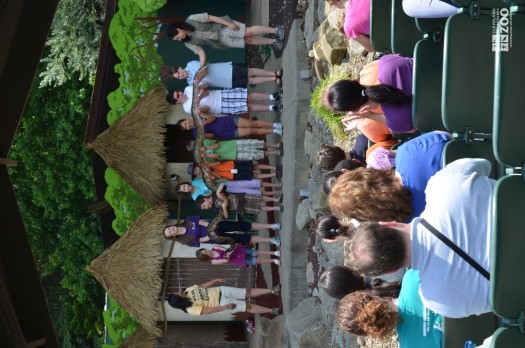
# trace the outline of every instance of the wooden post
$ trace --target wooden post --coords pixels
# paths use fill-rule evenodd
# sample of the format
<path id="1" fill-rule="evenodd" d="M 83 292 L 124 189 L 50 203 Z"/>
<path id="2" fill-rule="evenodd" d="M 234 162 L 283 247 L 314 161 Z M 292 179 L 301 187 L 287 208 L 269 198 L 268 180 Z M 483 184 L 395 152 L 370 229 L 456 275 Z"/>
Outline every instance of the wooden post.
<path id="1" fill-rule="evenodd" d="M 0 158 L 0 164 L 9 167 L 17 167 L 18 163 L 17 161 L 5 158 Z"/>

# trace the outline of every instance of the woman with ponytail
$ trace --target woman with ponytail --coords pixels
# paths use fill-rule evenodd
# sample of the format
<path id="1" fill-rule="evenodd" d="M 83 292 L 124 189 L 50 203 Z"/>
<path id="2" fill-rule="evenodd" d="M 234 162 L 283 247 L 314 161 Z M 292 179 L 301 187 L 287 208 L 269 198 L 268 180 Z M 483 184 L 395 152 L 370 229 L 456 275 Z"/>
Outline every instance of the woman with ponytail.
<path id="1" fill-rule="evenodd" d="M 411 101 L 412 89 L 412 71 L 413 59 L 395 55 L 385 55 L 378 60 L 378 76 L 377 83 L 373 85 L 362 84 L 358 81 L 348 79 L 340 80 L 328 86 L 322 94 L 323 103 L 326 107 L 338 112 L 347 112 L 347 116 L 342 119 L 342 124 L 365 118 L 369 118 L 386 124 L 391 131 L 397 133 L 406 133 L 415 131 L 412 120 L 412 105 Z M 379 107 L 382 109 L 383 115 L 377 112 Z"/>
<path id="2" fill-rule="evenodd" d="M 398 298 L 401 287 L 401 282 L 404 272 L 396 272 L 396 281 L 388 282 L 384 280 L 381 276 L 377 277 L 371 277 L 359 275 L 348 267 L 344 266 L 333 266 L 321 274 L 319 280 L 321 286 L 328 295 L 337 299 L 341 299 L 347 295 L 357 291 L 365 291 L 373 296 Z"/>

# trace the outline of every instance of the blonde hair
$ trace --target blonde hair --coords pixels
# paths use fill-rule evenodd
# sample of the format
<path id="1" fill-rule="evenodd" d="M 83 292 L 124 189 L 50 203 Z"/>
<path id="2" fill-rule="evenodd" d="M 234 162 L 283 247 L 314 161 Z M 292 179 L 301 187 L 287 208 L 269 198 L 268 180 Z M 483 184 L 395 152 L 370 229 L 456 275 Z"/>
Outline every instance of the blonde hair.
<path id="1" fill-rule="evenodd" d="M 340 302 L 337 312 L 337 321 L 340 328 L 349 333 L 362 336 L 365 335 L 373 337 L 383 338 L 387 336 L 394 330 L 401 319 L 397 311 L 390 309 L 385 301 L 371 295 L 363 291 L 359 291 L 346 295 Z"/>
<path id="2" fill-rule="evenodd" d="M 405 188 L 395 175 L 393 170 L 379 170 L 371 168 L 358 168 L 354 170 L 345 173 L 338 178 L 331 190 L 327 200 L 331 211 L 337 216 L 346 216 L 362 221 L 372 220 L 377 221 L 394 221 L 403 222 L 407 221 L 413 211 L 410 203 L 412 196 L 409 190 Z"/>

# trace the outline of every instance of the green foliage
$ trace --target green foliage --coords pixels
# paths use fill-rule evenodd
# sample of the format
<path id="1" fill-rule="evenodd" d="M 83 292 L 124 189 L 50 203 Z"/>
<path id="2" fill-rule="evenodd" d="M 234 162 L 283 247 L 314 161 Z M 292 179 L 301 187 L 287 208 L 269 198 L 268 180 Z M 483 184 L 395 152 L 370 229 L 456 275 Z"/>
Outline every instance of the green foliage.
<path id="1" fill-rule="evenodd" d="M 167 0 L 132 0 L 145 12 L 149 12 L 157 10 L 166 4 Z"/>
<path id="2" fill-rule="evenodd" d="M 18 201 L 37 264 L 47 291 L 55 295 L 51 298 L 60 305 L 52 307 L 60 311 L 53 316 L 60 319 L 75 338 L 64 340 L 68 341 L 101 335 L 103 327 L 99 308 L 103 302 L 103 291 L 94 278 L 87 273 L 84 266 L 102 251 L 102 245 L 98 220 L 86 213 L 85 208 L 96 200 L 90 156 L 82 147 L 91 87 L 85 82 L 79 81 L 77 77 L 59 87 L 47 87 L 37 88 L 40 79 L 35 80 L 10 156 L 19 162 L 19 166 L 9 169 L 14 184 Z"/>
<path id="3" fill-rule="evenodd" d="M 41 61 L 47 67 L 40 74 L 41 79 L 40 86 L 60 86 L 74 78 L 81 80 L 90 79 L 95 75 L 102 25 L 105 4 L 105 0 L 60 0 L 51 30 L 51 34 L 46 43 L 49 52 Z"/>
<path id="4" fill-rule="evenodd" d="M 114 209 L 117 218 L 113 221 L 112 226 L 116 234 L 120 235 L 124 234 L 141 215 L 151 207 L 142 198 L 142 197 L 133 190 L 126 181 L 119 176 L 115 171 L 110 168 L 108 168 L 105 173 L 105 179 L 108 184 L 108 188 L 105 194 L 105 198 Z"/>
<path id="5" fill-rule="evenodd" d="M 330 76 L 325 79 L 320 81 L 319 85 L 315 88 L 311 96 L 311 108 L 316 112 L 316 116 L 322 119 L 330 130 L 335 138 L 342 139 L 348 138 L 344 131 L 344 127 L 340 121 L 342 117 L 341 113 L 332 111 L 325 108 L 321 103 L 321 93 L 326 87 L 338 80 L 350 77 L 348 73 L 349 72 L 333 69 Z"/>
<path id="6" fill-rule="evenodd" d="M 152 29 L 145 28 L 150 23 L 134 20 L 138 17 L 156 16 L 156 14 L 145 12 L 136 4 L 135 0 L 120 0 L 119 9 L 111 21 L 109 32 L 110 39 L 118 57 L 122 62 L 114 67 L 119 76 L 119 88 L 108 95 L 108 102 L 111 109 L 107 117 L 108 124 L 112 124 L 132 108 L 143 94 L 159 83 L 159 72 L 161 59 L 152 43 Z M 112 224 L 114 231 L 119 235 L 125 233 L 137 218 L 141 216 L 149 207 L 139 195 L 116 173 L 111 169 L 106 169 L 105 178 L 108 185 L 105 198 L 115 211 L 116 217 Z"/>
<path id="7" fill-rule="evenodd" d="M 110 340 L 112 344 L 110 345 L 104 345 L 104 348 L 117 347 L 128 337 L 132 335 L 140 326 L 123 308 L 118 305 L 114 299 L 110 298 L 108 308 L 103 312 L 104 322 L 107 329 Z"/>

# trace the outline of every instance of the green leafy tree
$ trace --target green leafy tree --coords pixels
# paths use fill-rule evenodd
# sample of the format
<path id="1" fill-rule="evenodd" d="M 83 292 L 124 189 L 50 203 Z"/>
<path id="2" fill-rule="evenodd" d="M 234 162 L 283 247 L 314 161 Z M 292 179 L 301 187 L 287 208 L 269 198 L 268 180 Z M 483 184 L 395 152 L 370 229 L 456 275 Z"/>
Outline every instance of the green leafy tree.
<path id="1" fill-rule="evenodd" d="M 18 166 L 10 169 L 20 207 L 47 295 L 55 325 L 68 325 L 56 331 L 61 335 L 61 346 L 93 346 L 92 339 L 102 335 L 103 328 L 101 311 L 104 299 L 103 289 L 84 268 L 88 263 L 102 252 L 102 244 L 98 219 L 86 213 L 86 207 L 96 201 L 91 163 L 91 154 L 82 147 L 91 93 L 91 88 L 86 80 L 79 80 L 78 76 L 59 87 L 38 87 L 41 79 L 35 79 L 14 143 L 11 157 L 19 162 Z"/>
<path id="2" fill-rule="evenodd" d="M 40 86 L 60 86 L 73 78 L 82 79 L 92 79 L 95 74 L 102 28 L 105 0 L 61 0 L 56 11 L 50 35 L 46 43 L 49 52 L 42 60 L 46 67 L 40 74 L 41 79 Z"/>

